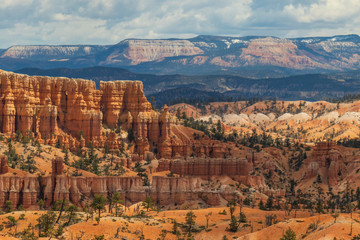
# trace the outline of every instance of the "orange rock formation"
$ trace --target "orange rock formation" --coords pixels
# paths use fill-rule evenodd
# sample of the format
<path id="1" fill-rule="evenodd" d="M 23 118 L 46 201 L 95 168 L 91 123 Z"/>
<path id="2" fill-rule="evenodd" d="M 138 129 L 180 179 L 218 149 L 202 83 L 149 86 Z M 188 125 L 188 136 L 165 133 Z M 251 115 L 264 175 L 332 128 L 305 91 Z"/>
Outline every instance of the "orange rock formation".
<path id="1" fill-rule="evenodd" d="M 113 128 L 120 125 L 126 129 L 131 129 L 135 139 L 137 153 L 144 155 L 150 150 L 156 150 L 160 157 L 169 158 L 177 156 L 188 156 L 192 154 L 196 156 L 222 157 L 228 153 L 228 148 L 215 141 L 206 140 L 200 143 L 192 138 L 193 131 L 178 125 L 176 118 L 169 114 L 166 105 L 162 113 L 153 111 L 143 92 L 143 84 L 138 81 L 127 81 L 101 82 L 99 91 L 97 90 L 94 81 L 56 77 L 42 77 L 17 74 L 0 70 L 1 93 L 0 98 L 0 132 L 11 135 L 18 131 L 27 136 L 32 135 L 41 143 L 54 145 L 59 141 L 67 148 L 73 149 L 85 146 L 85 142 L 91 142 L 93 146 L 102 147 L 106 144 L 113 149 L 118 148 L 120 143 L 114 134 L 110 134 L 109 139 L 101 135 L 102 122 Z"/>
<path id="2" fill-rule="evenodd" d="M 344 159 L 338 145 L 334 143 L 330 142 L 320 142 L 315 146 L 311 156 L 304 161 L 305 175 L 305 179 L 311 179 L 315 177 L 319 174 L 330 186 L 334 186 L 338 183 L 339 175 L 339 171 L 345 167 Z"/>
<path id="3" fill-rule="evenodd" d="M 189 176 L 180 178 L 174 177 L 163 177 L 159 176 L 153 177 L 150 187 L 143 186 L 143 180 L 139 177 L 107 176 L 86 177 L 82 176 L 77 177 L 65 175 L 63 171 L 63 161 L 60 157 L 52 160 L 52 171 L 51 175 L 40 177 L 30 174 L 23 177 L 8 172 L 7 165 L 7 156 L 0 156 L 0 163 L 1 168 L 0 179 L 0 207 L 4 206 L 6 201 L 10 200 L 15 207 L 21 204 L 26 208 L 35 208 L 39 199 L 44 199 L 46 208 L 50 206 L 56 201 L 61 200 L 69 200 L 73 203 L 82 206 L 85 204 L 84 200 L 91 199 L 94 195 L 101 194 L 105 196 L 110 196 L 115 192 L 121 192 L 124 201 L 131 204 L 144 200 L 149 193 L 155 203 L 162 206 L 170 204 L 182 204 L 188 201 L 203 199 L 207 204 L 214 205 L 219 205 L 222 198 L 226 199 L 236 194 L 235 190 L 224 189 L 215 191 L 201 187 L 201 179 L 196 177 Z"/>
<path id="4" fill-rule="evenodd" d="M 96 90 L 94 82 L 78 79 L 57 78 L 43 77 L 35 77 L 0 71 L 1 91 L 1 101 L 0 106 L 1 118 L 0 123 L 1 131 L 6 134 L 12 134 L 18 130 L 25 136 L 31 133 L 35 133 L 38 139 L 45 138 L 49 142 L 54 141 L 52 135 L 61 135 L 64 144 L 68 147 L 75 147 L 77 139 L 82 133 L 88 141 L 93 140 L 99 140 L 102 120 L 102 115 L 100 111 L 100 91 Z"/>
<path id="5" fill-rule="evenodd" d="M 247 185 L 255 187 L 258 189 L 268 189 L 264 181 L 264 178 L 260 176 L 254 176 L 249 174 L 254 170 L 254 165 L 256 161 L 253 156 L 248 158 L 236 159 L 238 158 L 230 159 L 225 159 L 217 158 L 209 159 L 200 158 L 180 160 L 178 159 L 170 160 L 160 160 L 156 171 L 170 171 L 181 176 L 195 176 L 205 180 L 210 179 L 213 177 L 228 176 L 235 180 Z"/>

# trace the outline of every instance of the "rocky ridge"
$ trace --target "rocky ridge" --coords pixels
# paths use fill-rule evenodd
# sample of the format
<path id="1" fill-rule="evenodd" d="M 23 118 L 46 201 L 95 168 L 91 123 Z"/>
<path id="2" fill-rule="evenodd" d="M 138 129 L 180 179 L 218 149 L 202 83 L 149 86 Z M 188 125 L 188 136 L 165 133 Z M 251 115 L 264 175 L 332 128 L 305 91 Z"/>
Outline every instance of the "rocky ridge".
<path id="1" fill-rule="evenodd" d="M 199 36 L 188 39 L 126 39 L 114 45 L 108 46 L 14 46 L 7 49 L 0 55 L 0 67 L 15 71 L 14 66 L 18 69 L 38 65 L 44 68 L 65 67 L 74 68 L 94 66 L 100 66 L 123 67 L 136 72 L 158 73 L 184 73 L 188 74 L 223 73 L 232 73 L 255 77 L 272 77 L 303 73 L 327 72 L 336 70 L 341 71 L 358 69 L 360 54 L 359 50 L 360 38 L 356 35 L 343 35 L 345 36 L 297 38 L 282 39 L 274 37 L 233 37 L 211 36 Z M 9 66 L 8 61 L 13 61 Z"/>
<path id="2" fill-rule="evenodd" d="M 62 46 L 50 45 L 38 45 L 30 46 L 32 45 L 22 46 L 16 45 L 7 49 L 2 52 L 1 58 L 29 59 L 34 60 L 43 60 L 45 59 L 51 61 L 66 61 L 73 57 L 77 57 L 89 55 L 94 54 L 100 51 L 106 50 L 108 48 L 107 46 L 91 45 L 86 46 L 84 45 L 66 45 Z"/>

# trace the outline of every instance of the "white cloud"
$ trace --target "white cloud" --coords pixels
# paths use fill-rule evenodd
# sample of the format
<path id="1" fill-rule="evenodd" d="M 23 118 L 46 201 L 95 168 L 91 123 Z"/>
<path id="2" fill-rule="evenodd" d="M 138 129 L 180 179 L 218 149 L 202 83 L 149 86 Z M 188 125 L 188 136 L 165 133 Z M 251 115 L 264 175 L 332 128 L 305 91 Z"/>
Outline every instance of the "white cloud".
<path id="1" fill-rule="evenodd" d="M 9 8 L 21 6 L 21 5 L 24 6 L 30 5 L 33 1 L 34 0 L 0 0 L 0 9 L 7 9 Z"/>
<path id="2" fill-rule="evenodd" d="M 211 0 L 185 0 L 181 1 L 169 0 L 123 0 L 119 1 L 111 0 L 83 0 L 73 1 L 59 0 L 55 1 L 49 0 L 28 0 L 31 4 L 23 7 L 21 11 L 29 11 L 21 16 L 8 14 L 8 21 L 0 26 L 0 35 L 4 35 L 5 31 L 8 35 L 0 41 L 0 46 L 7 47 L 16 43 L 27 44 L 40 44 L 99 43 L 106 44 L 115 43 L 125 38 L 133 37 L 140 38 L 153 38 L 194 36 L 200 34 L 220 34 L 227 33 L 229 29 L 236 28 L 252 16 L 251 0 L 229 0 L 225 1 Z M 5 0 L 9 4 L 20 6 L 20 0 Z M 0 10 L 0 20 L 3 20 L 2 14 Z M 11 3 L 15 1 L 19 3 Z"/>
<path id="3" fill-rule="evenodd" d="M 359 33 L 360 4 L 355 0 L 302 0 L 300 4 L 295 4 L 296 0 L 226 0 L 222 1 L 214 0 L 76 0 L 0 0 L 0 48 L 5 48 L 15 44 L 113 44 L 127 38 L 160 38 L 175 37 L 182 38 L 195 36 L 201 34 L 242 36 L 247 35 L 298 36 L 320 33 L 326 35 L 333 35 L 335 31 L 342 34 L 351 33 Z"/>
<path id="4" fill-rule="evenodd" d="M 299 22 L 305 23 L 309 23 L 317 21 L 332 22 L 340 21 L 351 18 L 354 16 L 359 15 L 360 5 L 358 0 L 318 0 L 318 2 L 310 4 L 305 6 L 300 4 L 296 6 L 292 4 L 285 6 L 284 12 L 289 14 L 293 17 Z"/>
<path id="5" fill-rule="evenodd" d="M 68 44 L 91 43 L 97 43 L 99 36 L 108 35 L 109 33 L 105 26 L 105 21 L 96 19 L 83 18 L 75 16 L 58 14 L 54 17 L 54 21 L 46 22 L 40 22 L 35 26 L 24 23 L 18 23 L 11 29 L 0 29 L 0 35 L 4 36 L 5 40 L 9 41 L 13 40 L 11 45 L 22 44 Z"/>

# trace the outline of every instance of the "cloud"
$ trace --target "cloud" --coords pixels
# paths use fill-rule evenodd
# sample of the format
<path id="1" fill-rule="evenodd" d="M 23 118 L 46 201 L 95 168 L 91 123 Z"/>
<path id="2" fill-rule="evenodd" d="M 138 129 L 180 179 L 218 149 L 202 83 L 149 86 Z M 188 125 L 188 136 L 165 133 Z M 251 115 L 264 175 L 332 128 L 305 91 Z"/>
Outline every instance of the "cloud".
<path id="1" fill-rule="evenodd" d="M 124 28 L 130 32 L 132 27 L 146 31 L 156 32 L 159 36 L 163 36 L 167 34 L 189 34 L 191 33 L 195 35 L 199 33 L 205 34 L 209 34 L 230 28 L 238 26 L 248 19 L 251 15 L 250 1 L 211 1 L 198 1 L 195 5 L 193 0 L 178 1 L 180 2 L 167 1 L 158 8 L 153 8 L 153 10 L 141 13 L 129 22 L 122 22 L 116 26 Z"/>
<path id="2" fill-rule="evenodd" d="M 213 0 L 90 0 L 76 0 L 72 1 L 62 0 L 0 0 L 0 48 L 5 48 L 17 44 L 113 44 L 127 38 L 187 38 L 202 34 L 242 36 L 248 35 L 297 36 L 307 36 L 313 33 L 328 35 L 338 32 L 345 33 L 357 33 L 359 29 L 359 19 L 360 7 L 355 0 L 316 0 L 302 0 L 300 5 L 296 0 L 279 1 L 275 0 L 227 0 L 223 1 Z"/>
<path id="3" fill-rule="evenodd" d="M 29 5 L 34 1 L 32 0 L 1 0 L 0 3 L 0 9 L 8 9 L 14 7 L 18 7 L 20 5 L 25 6 Z"/>
<path id="4" fill-rule="evenodd" d="M 5 0 L 6 2 L 0 10 L 0 34 L 5 37 L 0 41 L 0 46 L 5 47 L 15 44 L 50 44 L 91 43 L 114 43 L 123 39 L 132 37 L 137 38 L 187 37 L 202 34 L 221 34 L 226 33 L 231 29 L 235 29 L 251 17 L 252 13 L 251 5 L 253 0 L 229 0 L 225 1 L 205 0 L 185 0 L 181 1 L 167 0 L 123 0 L 119 1 L 113 0 L 84 0 L 72 1 L 60 0 L 56 1 L 46 0 L 26 0 L 28 4 L 22 5 L 19 0 Z"/>
<path id="5" fill-rule="evenodd" d="M 284 11 L 293 17 L 299 22 L 306 23 L 310 23 L 318 21 L 329 22 L 337 22 L 352 18 L 358 15 L 360 10 L 360 5 L 358 0 L 319 0 L 318 2 L 307 5 L 300 5 L 302 4 L 294 5 L 292 4 L 285 6 Z"/>
<path id="6" fill-rule="evenodd" d="M 355 34 L 359 34 L 360 30 L 360 6 L 358 0 L 317 0 L 316 2 L 297 4 L 289 4 L 284 6 L 282 15 L 288 17 L 290 22 L 292 21 L 295 27 L 289 30 L 289 32 L 285 35 L 290 37 L 303 36 L 326 36 L 348 34 L 354 33 Z"/>

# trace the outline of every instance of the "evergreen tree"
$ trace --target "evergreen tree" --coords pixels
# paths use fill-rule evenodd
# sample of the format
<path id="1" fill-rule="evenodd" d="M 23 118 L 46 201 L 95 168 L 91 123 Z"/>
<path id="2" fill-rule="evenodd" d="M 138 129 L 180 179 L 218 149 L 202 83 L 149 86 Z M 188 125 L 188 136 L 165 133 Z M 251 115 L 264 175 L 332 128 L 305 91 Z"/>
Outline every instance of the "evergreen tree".
<path id="1" fill-rule="evenodd" d="M 289 227 L 287 231 L 285 233 L 282 238 L 279 239 L 281 240 L 296 240 L 296 235 L 294 231 Z"/>
<path id="2" fill-rule="evenodd" d="M 165 240 L 166 239 L 167 231 L 168 230 L 163 229 L 160 234 L 159 237 L 159 238 L 156 239 L 158 240 Z"/>
<path id="3" fill-rule="evenodd" d="M 189 234 L 190 236 L 191 234 L 191 233 L 195 224 L 195 222 L 196 216 L 193 211 L 190 211 L 186 214 L 185 223 L 187 226 L 187 230 Z"/>
<path id="4" fill-rule="evenodd" d="M 229 230 L 233 232 L 237 232 L 239 226 L 239 222 L 238 221 L 234 215 L 231 215 L 229 226 Z"/>
<path id="5" fill-rule="evenodd" d="M 75 218 L 76 214 L 77 213 L 74 213 L 78 211 L 78 207 L 76 205 L 70 204 L 70 205 L 66 207 L 65 211 L 66 211 L 68 216 L 68 220 L 65 225 L 68 226 L 69 226 L 74 218 Z"/>
<path id="6" fill-rule="evenodd" d="M 107 199 L 103 196 L 105 195 L 99 194 L 101 195 L 95 195 L 95 196 L 90 206 L 96 211 L 97 210 L 98 212 L 98 216 L 97 221 L 99 224 L 101 216 L 101 211 L 105 209 L 105 204 Z"/>
<path id="7" fill-rule="evenodd" d="M 181 234 L 180 233 L 180 231 L 178 229 L 178 224 L 176 220 L 175 219 L 173 223 L 172 234 L 177 235 Z"/>
<path id="8" fill-rule="evenodd" d="M 68 150 L 65 149 L 64 163 L 67 165 L 71 165 L 69 163 L 69 154 Z"/>
<path id="9" fill-rule="evenodd" d="M 8 143 L 8 150 L 3 153 L 8 157 L 8 163 L 11 168 L 15 168 L 18 163 L 19 157 L 16 153 L 15 149 L 12 144 L 11 139 Z"/>
<path id="10" fill-rule="evenodd" d="M 151 198 L 150 197 L 149 195 L 147 198 L 146 196 L 146 199 L 142 202 L 142 206 L 145 208 L 146 208 L 147 211 L 154 206 L 154 204 Z"/>
<path id="11" fill-rule="evenodd" d="M 56 219 L 56 214 L 53 212 L 47 212 L 47 213 L 43 215 L 37 219 L 38 224 L 36 226 L 38 227 L 39 231 L 39 236 L 42 237 L 47 237 L 51 235 L 53 229 L 53 225 Z"/>
<path id="12" fill-rule="evenodd" d="M 115 215 L 117 218 L 119 211 L 119 204 L 122 203 L 121 196 L 122 195 L 118 192 L 115 192 L 112 197 L 112 201 L 114 205 L 115 203 Z"/>
<path id="13" fill-rule="evenodd" d="M 5 223 L 11 228 L 15 227 L 15 233 L 14 233 L 15 235 L 17 231 L 18 219 L 17 219 L 13 216 L 7 216 L 6 218 L 9 220 Z"/>
<path id="14" fill-rule="evenodd" d="M 239 222 L 246 223 L 247 221 L 247 219 L 245 213 L 241 212 L 240 215 Z"/>
<path id="15" fill-rule="evenodd" d="M 38 205 L 41 211 L 43 209 L 44 205 L 45 204 L 43 199 L 40 199 L 37 204 L 38 204 Z"/>
<path id="16" fill-rule="evenodd" d="M 4 205 L 4 209 L 6 213 L 7 212 L 8 213 L 13 211 L 13 206 L 12 201 L 8 200 L 7 200 Z"/>
<path id="17" fill-rule="evenodd" d="M 266 205 L 266 209 L 270 211 L 273 209 L 273 202 L 274 198 L 273 195 L 270 195 L 267 200 Z"/>

